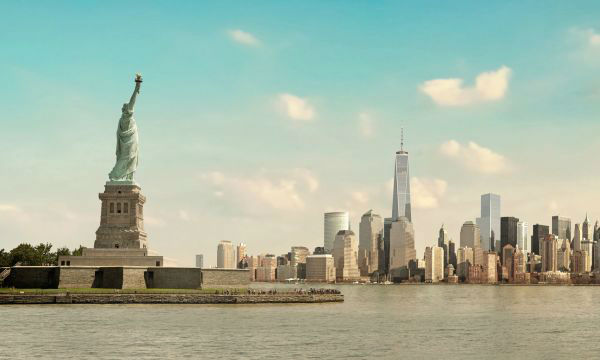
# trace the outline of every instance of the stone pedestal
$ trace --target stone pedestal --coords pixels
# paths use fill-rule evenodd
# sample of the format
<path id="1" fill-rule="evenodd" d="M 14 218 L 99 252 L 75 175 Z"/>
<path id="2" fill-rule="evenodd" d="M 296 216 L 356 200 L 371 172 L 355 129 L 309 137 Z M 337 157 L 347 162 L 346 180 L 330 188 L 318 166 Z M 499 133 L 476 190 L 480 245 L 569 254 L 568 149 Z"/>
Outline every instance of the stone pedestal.
<path id="1" fill-rule="evenodd" d="M 114 183 L 108 182 L 105 186 L 105 192 L 98 194 L 101 201 L 101 216 L 100 225 L 96 233 L 96 239 L 94 244 L 94 248 L 143 249 L 147 248 L 147 235 L 144 230 L 143 217 L 143 206 L 146 200 L 145 196 L 141 194 L 141 189 L 137 184 L 129 182 L 125 183 Z"/>

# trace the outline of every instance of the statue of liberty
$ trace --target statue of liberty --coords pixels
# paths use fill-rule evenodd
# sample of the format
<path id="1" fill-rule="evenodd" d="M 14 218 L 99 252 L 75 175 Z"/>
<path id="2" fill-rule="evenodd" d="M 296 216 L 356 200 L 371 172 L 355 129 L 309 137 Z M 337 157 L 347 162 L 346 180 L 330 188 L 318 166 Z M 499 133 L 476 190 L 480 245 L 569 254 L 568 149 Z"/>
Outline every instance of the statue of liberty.
<path id="1" fill-rule="evenodd" d="M 122 114 L 118 125 L 117 134 L 116 157 L 116 163 L 109 175 L 110 182 L 134 182 L 134 174 L 137 168 L 138 162 L 138 155 L 139 151 L 138 146 L 139 141 L 137 127 L 133 115 L 136 98 L 140 91 L 140 87 L 142 82 L 142 78 L 140 74 L 136 74 L 135 82 L 136 84 L 129 103 L 125 103 L 122 108 Z"/>

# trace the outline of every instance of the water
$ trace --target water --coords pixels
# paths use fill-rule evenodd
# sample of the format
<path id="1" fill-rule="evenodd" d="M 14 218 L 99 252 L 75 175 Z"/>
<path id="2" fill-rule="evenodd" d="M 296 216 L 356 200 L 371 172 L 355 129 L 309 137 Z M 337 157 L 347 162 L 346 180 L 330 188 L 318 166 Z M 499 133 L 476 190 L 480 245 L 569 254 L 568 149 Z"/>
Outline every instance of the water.
<path id="1" fill-rule="evenodd" d="M 0 358 L 53 358 L 70 359 L 173 358 L 232 359 L 301 358 L 336 359 L 360 358 L 398 359 L 409 356 L 413 359 L 426 358 L 498 358 L 503 359 L 600 358 L 600 287 L 452 286 L 393 286 L 347 285 L 338 287 L 345 295 L 346 302 L 337 304 L 258 305 L 46 305 L 0 306 Z"/>

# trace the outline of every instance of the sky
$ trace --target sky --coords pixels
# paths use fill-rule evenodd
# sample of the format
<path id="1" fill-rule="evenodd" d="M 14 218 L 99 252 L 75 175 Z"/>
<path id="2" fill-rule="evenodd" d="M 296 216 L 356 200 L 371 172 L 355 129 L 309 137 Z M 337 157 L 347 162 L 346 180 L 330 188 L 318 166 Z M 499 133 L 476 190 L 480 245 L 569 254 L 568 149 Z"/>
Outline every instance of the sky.
<path id="1" fill-rule="evenodd" d="M 360 215 L 371 209 L 387 218 L 391 213 L 394 154 L 399 149 L 401 128 L 410 160 L 412 201 L 417 253 L 421 257 L 426 246 L 434 244 L 442 223 L 457 243 L 461 224 L 480 215 L 480 195 L 491 191 L 502 196 L 502 216 L 514 216 L 529 223 L 551 224 L 551 215 L 561 214 L 581 223 L 587 212 L 593 222 L 600 216 L 597 155 L 600 151 L 600 3 L 592 1 L 474 1 L 452 2 L 344 1 L 94 2 L 59 1 L 50 3 L 15 1 L 0 4 L 0 248 L 10 249 L 23 242 L 50 242 L 56 247 L 92 247 L 100 218 L 99 194 L 115 161 L 115 133 L 122 104 L 130 98 L 136 71 L 145 77 L 134 114 L 140 131 L 140 158 L 136 179 L 147 198 L 144 213 L 150 250 L 164 256 L 166 265 L 194 266 L 194 254 L 204 254 L 206 266 L 215 266 L 218 241 L 245 242 L 249 254 L 287 253 L 292 245 L 323 246 L 323 212 L 343 210 L 351 212 L 351 227 L 357 231 Z"/>

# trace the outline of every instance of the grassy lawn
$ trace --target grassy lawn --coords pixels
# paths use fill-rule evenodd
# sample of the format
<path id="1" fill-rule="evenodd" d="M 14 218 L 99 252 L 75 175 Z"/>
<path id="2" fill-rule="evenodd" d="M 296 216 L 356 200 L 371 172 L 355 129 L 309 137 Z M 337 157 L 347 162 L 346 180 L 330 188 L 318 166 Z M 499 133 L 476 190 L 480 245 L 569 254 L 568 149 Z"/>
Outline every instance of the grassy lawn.
<path id="1" fill-rule="evenodd" d="M 244 288 L 220 289 L 144 289 L 113 289 L 93 288 L 55 289 L 26 289 L 0 288 L 0 295 L 6 294 L 11 295 L 27 294 L 46 295 L 70 293 L 73 294 L 132 294 L 136 293 L 143 294 L 213 294 L 217 291 L 221 293 L 226 290 L 230 292 L 234 291 L 238 294 L 246 294 L 248 290 Z"/>

